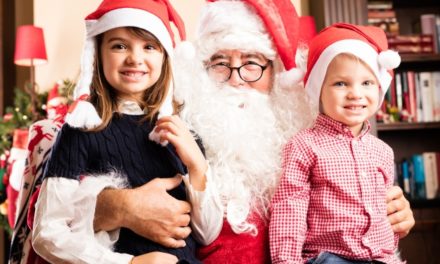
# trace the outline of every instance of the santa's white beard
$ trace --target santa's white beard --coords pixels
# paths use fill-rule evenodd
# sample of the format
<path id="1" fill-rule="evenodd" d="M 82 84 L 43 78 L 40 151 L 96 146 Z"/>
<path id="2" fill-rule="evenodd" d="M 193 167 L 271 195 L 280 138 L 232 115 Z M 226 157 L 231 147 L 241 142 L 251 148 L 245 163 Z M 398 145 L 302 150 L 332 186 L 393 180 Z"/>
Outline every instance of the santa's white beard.
<path id="1" fill-rule="evenodd" d="M 250 212 L 258 213 L 262 219 L 266 219 L 270 200 L 279 178 L 281 162 L 281 149 L 286 140 L 281 123 L 277 121 L 269 96 L 252 89 L 239 89 L 224 85 L 220 88 L 213 83 L 206 81 L 201 89 L 194 94 L 189 102 L 185 102 L 185 107 L 181 114 L 183 120 L 187 122 L 192 130 L 196 132 L 201 138 L 206 151 L 206 157 L 211 166 L 214 184 L 217 188 L 223 203 L 228 221 L 236 233 L 249 232 L 255 234 L 255 225 L 246 221 Z"/>

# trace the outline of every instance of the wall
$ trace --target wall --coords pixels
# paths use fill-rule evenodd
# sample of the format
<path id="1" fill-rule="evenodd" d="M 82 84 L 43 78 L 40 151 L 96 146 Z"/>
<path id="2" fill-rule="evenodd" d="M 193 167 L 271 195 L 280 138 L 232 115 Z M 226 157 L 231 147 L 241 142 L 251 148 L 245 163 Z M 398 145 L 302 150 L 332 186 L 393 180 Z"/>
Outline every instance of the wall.
<path id="1" fill-rule="evenodd" d="M 33 3 L 32 0 L 14 0 L 15 6 L 15 25 L 25 25 L 33 23 L 33 18 L 32 7 Z M 16 68 L 16 87 L 23 88 L 25 85 L 25 83 L 29 83 L 30 79 L 30 67 L 18 66 Z M 12 53 L 12 58 L 14 56 Z"/>
<path id="2" fill-rule="evenodd" d="M 46 47 L 49 63 L 36 67 L 36 81 L 39 85 L 41 91 L 50 89 L 56 81 L 64 78 L 77 79 L 79 72 L 79 65 L 82 46 L 84 38 L 84 25 L 83 20 L 85 16 L 95 10 L 102 0 L 88 0 L 79 2 L 76 0 L 34 0 L 34 25 L 44 28 Z M 205 0 L 170 0 L 183 18 L 186 24 L 188 39 L 192 39 L 194 35 L 196 25 L 200 10 Z M 307 0 L 292 0 L 299 13 L 308 13 Z"/>

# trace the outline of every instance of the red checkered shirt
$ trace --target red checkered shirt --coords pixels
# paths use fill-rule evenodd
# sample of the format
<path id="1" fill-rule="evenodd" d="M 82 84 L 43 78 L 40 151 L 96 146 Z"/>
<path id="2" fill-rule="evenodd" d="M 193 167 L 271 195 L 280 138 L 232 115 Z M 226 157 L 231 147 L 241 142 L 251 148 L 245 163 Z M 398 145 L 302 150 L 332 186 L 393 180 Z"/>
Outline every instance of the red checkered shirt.
<path id="1" fill-rule="evenodd" d="M 272 200 L 270 226 L 270 250 L 273 263 L 304 263 L 307 259 L 315 257 L 322 251 L 330 252 L 354 260 L 375 260 L 387 263 L 402 263 L 394 253 L 397 248 L 398 236 L 393 233 L 386 212 L 386 192 L 394 183 L 394 157 L 392 149 L 382 141 L 368 133 L 370 126 L 367 121 L 360 136 L 355 138 L 346 126 L 324 115 L 319 115 L 313 127 L 299 133 L 288 142 L 283 151 L 283 172 L 279 186 Z"/>

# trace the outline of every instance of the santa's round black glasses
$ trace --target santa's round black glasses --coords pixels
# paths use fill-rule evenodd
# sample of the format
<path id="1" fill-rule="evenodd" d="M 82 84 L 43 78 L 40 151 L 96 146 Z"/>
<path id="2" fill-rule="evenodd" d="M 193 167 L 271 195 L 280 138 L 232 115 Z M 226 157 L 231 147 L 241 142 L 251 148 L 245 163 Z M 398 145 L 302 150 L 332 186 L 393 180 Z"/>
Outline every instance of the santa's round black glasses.
<path id="1" fill-rule="evenodd" d="M 239 76 L 243 81 L 248 82 L 255 82 L 259 80 L 262 76 L 264 71 L 270 66 L 271 62 L 270 60 L 266 65 L 260 65 L 253 62 L 249 62 L 238 67 L 232 67 L 224 63 L 220 63 L 211 65 L 207 67 L 209 73 L 216 81 L 221 82 L 227 82 L 231 78 L 233 70 L 237 70 Z"/>

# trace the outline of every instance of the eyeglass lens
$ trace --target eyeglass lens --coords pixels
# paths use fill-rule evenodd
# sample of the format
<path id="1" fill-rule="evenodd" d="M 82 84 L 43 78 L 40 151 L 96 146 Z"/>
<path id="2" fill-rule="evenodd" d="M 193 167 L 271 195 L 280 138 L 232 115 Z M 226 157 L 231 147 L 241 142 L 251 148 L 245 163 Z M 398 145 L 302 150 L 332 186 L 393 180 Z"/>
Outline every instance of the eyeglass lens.
<path id="1" fill-rule="evenodd" d="M 225 82 L 229 80 L 232 74 L 232 70 L 238 70 L 239 75 L 242 80 L 248 82 L 252 82 L 256 81 L 260 79 L 264 70 L 268 66 L 263 66 L 256 64 L 245 64 L 239 67 L 232 67 L 225 65 L 221 64 L 217 64 L 209 67 L 208 69 L 211 76 L 217 81 L 221 82 Z"/>

